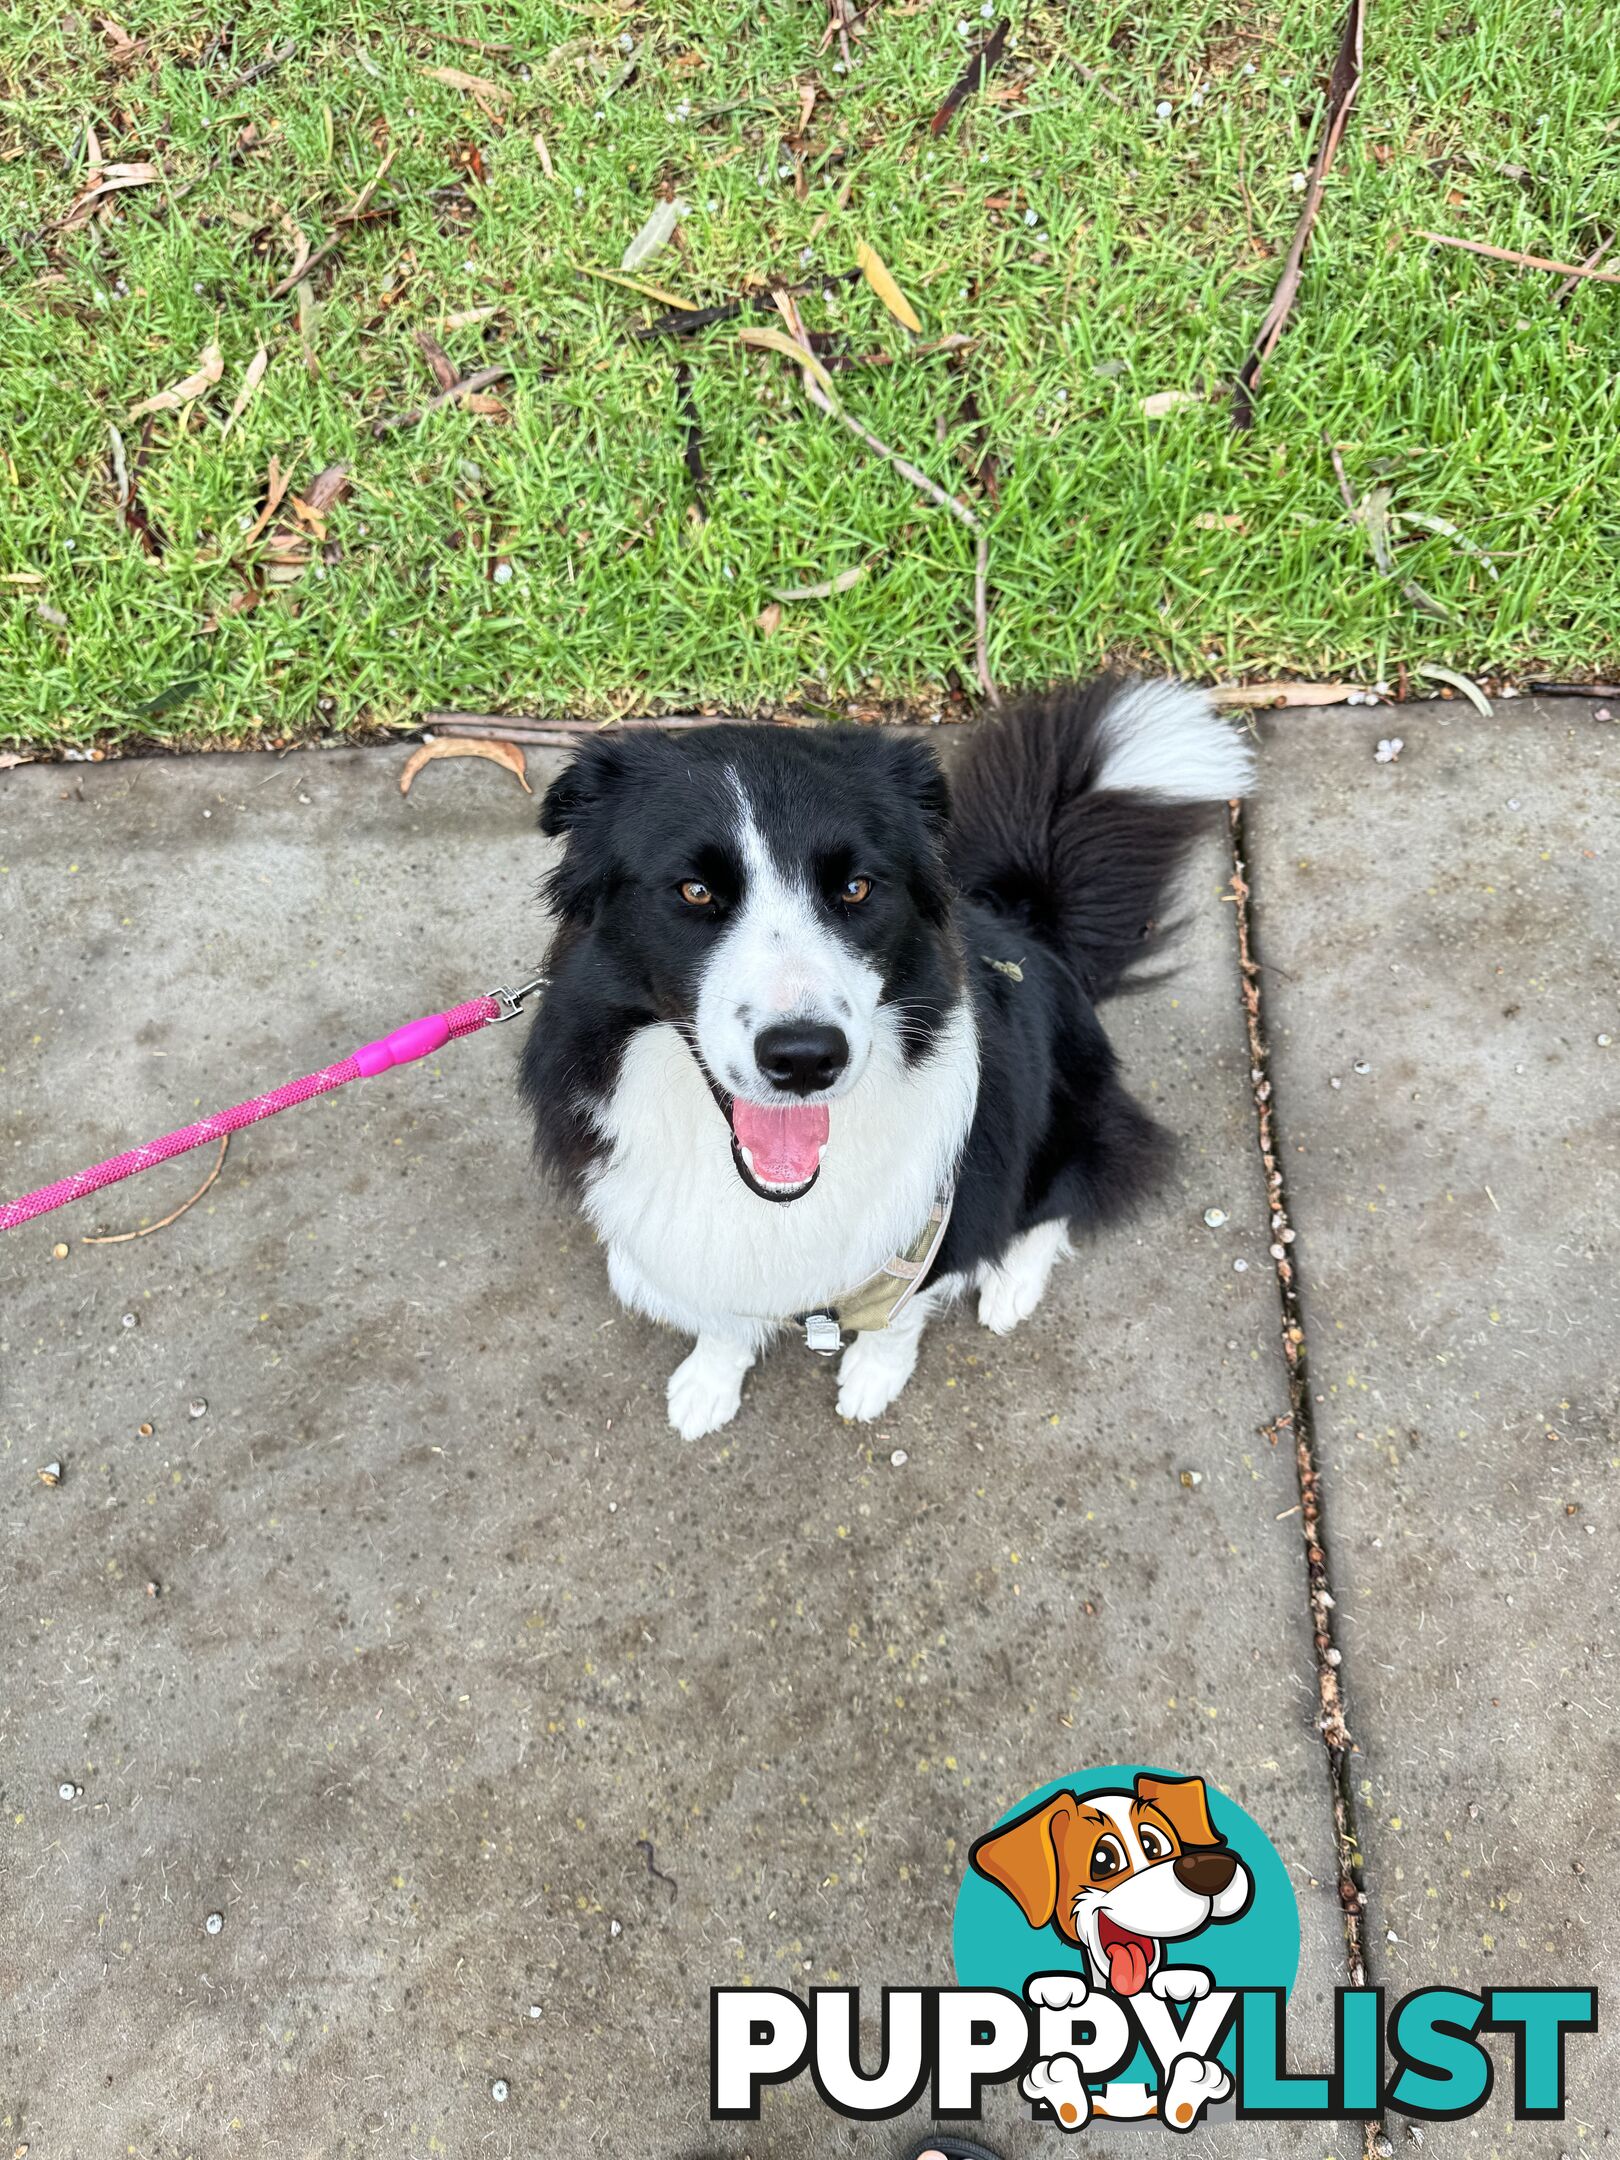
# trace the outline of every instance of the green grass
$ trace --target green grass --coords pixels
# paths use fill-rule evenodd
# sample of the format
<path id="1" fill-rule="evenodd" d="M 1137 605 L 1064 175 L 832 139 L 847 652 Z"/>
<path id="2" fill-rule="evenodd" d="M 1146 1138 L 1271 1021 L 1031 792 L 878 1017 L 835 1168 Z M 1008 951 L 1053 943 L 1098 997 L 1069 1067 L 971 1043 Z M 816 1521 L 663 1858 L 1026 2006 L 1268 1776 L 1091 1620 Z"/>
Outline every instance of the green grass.
<path id="1" fill-rule="evenodd" d="M 1365 82 L 1252 435 L 1235 436 L 1219 397 L 1146 420 L 1146 394 L 1218 387 L 1244 357 L 1293 228 L 1341 10 L 1336 0 L 1259 10 L 1198 0 L 1035 8 L 1006 67 L 937 142 L 925 120 L 963 66 L 962 6 L 874 4 L 847 76 L 822 52 L 820 0 L 616 8 L 589 0 L 340 5 L 132 0 L 115 18 L 143 49 L 119 58 L 89 12 L 14 10 L 0 26 L 0 743 L 229 739 L 407 722 L 431 706 L 613 712 L 687 701 L 921 704 L 972 686 L 972 536 L 806 402 L 789 367 L 722 325 L 684 342 L 707 474 L 707 521 L 695 520 L 668 342 L 629 340 L 659 309 L 579 267 L 613 267 L 665 186 L 692 205 L 678 238 L 642 274 L 694 302 L 844 270 L 869 240 L 936 335 L 974 338 L 965 358 L 917 357 L 863 285 L 806 295 L 805 321 L 896 362 L 836 376 L 847 409 L 985 517 L 991 546 L 990 660 L 1005 684 L 1090 668 L 1112 653 L 1197 674 L 1389 676 L 1424 657 L 1499 675 L 1612 670 L 1620 653 L 1620 289 L 1589 283 L 1561 308 L 1556 278 L 1425 246 L 1421 226 L 1578 261 L 1620 222 L 1620 13 L 1603 0 L 1527 9 L 1515 0 L 1371 6 Z M 234 613 L 262 550 L 241 551 L 274 455 L 301 485 L 342 459 L 354 483 L 329 520 L 337 558 Z M 189 414 L 155 417 L 139 494 L 165 545 L 149 555 L 115 510 L 107 426 L 138 447 L 130 406 L 189 373 L 212 338 L 224 354 L 222 380 Z M 414 331 L 438 333 L 458 367 L 509 364 L 505 419 L 447 410 L 374 440 L 370 422 L 433 393 Z M 1335 442 L 1359 496 L 1376 485 L 1492 552 L 1498 576 L 1441 533 L 1404 540 L 1387 578 L 1342 506 L 1326 443 Z M 375 200 L 398 214 L 357 228 L 312 278 L 320 310 L 307 369 L 296 300 L 267 297 L 292 260 L 291 223 L 318 246 L 390 146 L 396 156 Z M 163 183 L 125 192 L 107 222 L 57 229 L 85 177 L 87 120 L 107 161 L 156 161 Z M 865 562 L 863 582 L 757 627 L 771 587 L 819 581 Z M 427 68 L 454 66 L 507 87 L 498 122 Z M 970 392 L 1000 484 L 993 506 L 971 476 Z M 815 82 L 801 201 L 783 147 Z M 221 426 L 261 341 L 269 373 L 234 429 Z M 296 54 L 244 89 L 234 79 L 288 38 Z M 447 331 L 447 313 L 494 305 L 487 322 Z M 1442 621 L 1413 608 L 1408 579 L 1450 611 Z M 631 37 L 638 73 L 603 95 Z M 447 195 L 474 148 L 487 176 Z"/>

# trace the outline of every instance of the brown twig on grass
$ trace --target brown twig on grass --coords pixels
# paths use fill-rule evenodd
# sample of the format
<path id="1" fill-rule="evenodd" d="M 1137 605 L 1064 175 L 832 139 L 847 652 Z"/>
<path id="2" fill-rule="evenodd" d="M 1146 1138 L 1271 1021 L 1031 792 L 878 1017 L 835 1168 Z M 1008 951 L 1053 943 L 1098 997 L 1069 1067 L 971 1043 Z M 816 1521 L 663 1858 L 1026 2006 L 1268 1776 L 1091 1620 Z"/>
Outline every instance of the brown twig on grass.
<path id="1" fill-rule="evenodd" d="M 791 295 L 780 291 L 774 296 L 789 330 L 789 341 L 802 359 L 801 382 L 806 396 L 827 416 L 836 421 L 976 536 L 975 593 L 975 660 L 980 683 L 988 702 L 999 710 L 1001 699 L 989 670 L 987 651 L 987 591 L 988 543 L 980 519 L 920 469 L 891 448 L 831 398 L 816 377 L 824 371 L 813 352 Z"/>
<path id="2" fill-rule="evenodd" d="M 375 438 L 395 429 L 415 424 L 432 411 L 483 390 L 495 382 L 508 378 L 512 372 L 510 368 L 497 365 L 472 372 L 421 405 L 404 413 L 379 418 L 372 423 L 372 433 Z"/>
<path id="3" fill-rule="evenodd" d="M 796 285 L 742 294 L 723 303 L 669 314 L 629 333 L 637 341 L 668 335 L 687 335 L 720 322 L 732 320 L 746 310 L 766 311 L 776 306 L 775 289 L 798 295 L 857 281 L 864 275 L 857 266 Z"/>
<path id="4" fill-rule="evenodd" d="M 982 46 L 973 55 L 963 73 L 952 86 L 930 120 L 930 133 L 936 138 L 944 132 L 967 96 L 982 88 L 988 74 L 1003 58 L 1010 29 L 1010 18 L 999 19 Z"/>
<path id="5" fill-rule="evenodd" d="M 1433 243 L 1462 250 L 1518 266 L 1563 275 L 1569 279 L 1620 283 L 1620 271 L 1604 270 L 1592 264 L 1576 265 L 1454 236 L 1447 236 L 1419 229 L 1416 236 Z"/>
<path id="6" fill-rule="evenodd" d="M 1555 305 L 1564 306 L 1583 281 L 1586 274 L 1596 269 L 1615 244 L 1616 234 L 1609 234 L 1597 247 L 1581 266 L 1579 275 L 1573 273 L 1567 277 L 1555 296 Z"/>
<path id="7" fill-rule="evenodd" d="M 1321 205 L 1326 177 L 1334 160 L 1361 83 L 1365 0 L 1349 0 L 1337 54 L 1329 81 L 1324 129 L 1308 178 L 1304 204 L 1279 280 L 1251 350 L 1234 382 L 1232 425 L 1243 430 L 1253 425 L 1253 398 L 1262 370 L 1279 341 L 1293 310 L 1301 279 L 1303 258 Z"/>
<path id="8" fill-rule="evenodd" d="M 271 301 L 284 298 L 337 250 L 348 237 L 349 229 L 364 217 L 374 194 L 397 155 L 397 146 L 390 146 L 375 173 L 348 205 L 338 212 L 334 220 L 335 230 L 321 246 L 296 266 L 269 294 Z"/>
<path id="9" fill-rule="evenodd" d="M 697 730 L 736 723 L 735 717 L 682 714 L 648 718 L 628 718 L 605 722 L 582 719 L 512 719 L 496 715 L 429 712 L 422 725 L 443 734 L 467 739 L 508 741 L 541 747 L 569 748 L 577 746 L 582 739 L 605 733 Z M 747 725 L 792 726 L 803 724 L 783 715 L 748 716 Z"/>
<path id="10" fill-rule="evenodd" d="M 228 1132 L 221 1136 L 218 1155 L 203 1182 L 182 1205 L 159 1221 L 128 1232 L 108 1235 L 81 1237 L 81 1244 L 99 1246 L 127 1242 L 153 1234 L 171 1225 L 200 1200 L 216 1180 L 222 1170 L 231 1136 Z"/>

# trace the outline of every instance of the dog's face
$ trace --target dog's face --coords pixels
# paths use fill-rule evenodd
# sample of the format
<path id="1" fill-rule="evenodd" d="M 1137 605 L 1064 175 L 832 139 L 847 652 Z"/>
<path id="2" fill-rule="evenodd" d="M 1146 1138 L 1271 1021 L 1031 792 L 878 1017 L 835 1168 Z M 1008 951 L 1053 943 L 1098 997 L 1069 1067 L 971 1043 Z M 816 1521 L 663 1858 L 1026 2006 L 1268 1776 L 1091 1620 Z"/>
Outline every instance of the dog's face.
<path id="1" fill-rule="evenodd" d="M 1120 1996 L 1139 1993 L 1163 1961 L 1162 1944 L 1192 1936 L 1211 1923 L 1235 1919 L 1249 1906 L 1253 1880 L 1213 1827 L 1203 1780 L 1158 1778 L 1143 1773 L 1132 1790 L 1058 1796 L 1017 1821 L 980 1839 L 969 1855 L 974 1867 L 1015 1899 L 1032 1928 L 1052 1925 L 1062 1937 L 1084 1950 L 1092 1976 Z"/>
<path id="2" fill-rule="evenodd" d="M 569 939 L 589 933 L 624 1000 L 683 1030 L 732 1129 L 734 1166 L 762 1198 L 791 1202 L 814 1184 L 824 1147 L 836 1144 L 836 1103 L 859 1085 L 876 1051 L 913 1061 L 927 1050 L 960 984 L 940 848 L 948 806 L 944 782 L 926 744 L 875 730 L 802 731 L 716 727 L 675 740 L 650 733 L 596 738 L 551 785 L 542 808 L 542 829 L 567 841 L 549 893 Z"/>

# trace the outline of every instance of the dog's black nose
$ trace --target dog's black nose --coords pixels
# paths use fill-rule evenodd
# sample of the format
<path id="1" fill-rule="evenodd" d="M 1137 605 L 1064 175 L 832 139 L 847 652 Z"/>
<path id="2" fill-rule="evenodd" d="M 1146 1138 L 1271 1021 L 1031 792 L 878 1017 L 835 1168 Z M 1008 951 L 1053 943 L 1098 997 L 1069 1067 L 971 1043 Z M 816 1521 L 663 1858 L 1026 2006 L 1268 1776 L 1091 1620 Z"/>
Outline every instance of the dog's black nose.
<path id="1" fill-rule="evenodd" d="M 1196 1894 L 1213 1898 L 1227 1887 L 1235 1875 L 1237 1863 L 1233 1855 L 1225 1850 L 1204 1848 L 1184 1851 L 1173 1861 L 1173 1872 L 1178 1881 Z"/>
<path id="2" fill-rule="evenodd" d="M 774 1087 L 798 1095 L 809 1095 L 831 1087 L 848 1064 L 849 1048 L 845 1034 L 835 1026 L 805 1021 L 787 1021 L 766 1028 L 755 1038 L 754 1053 L 760 1072 Z"/>

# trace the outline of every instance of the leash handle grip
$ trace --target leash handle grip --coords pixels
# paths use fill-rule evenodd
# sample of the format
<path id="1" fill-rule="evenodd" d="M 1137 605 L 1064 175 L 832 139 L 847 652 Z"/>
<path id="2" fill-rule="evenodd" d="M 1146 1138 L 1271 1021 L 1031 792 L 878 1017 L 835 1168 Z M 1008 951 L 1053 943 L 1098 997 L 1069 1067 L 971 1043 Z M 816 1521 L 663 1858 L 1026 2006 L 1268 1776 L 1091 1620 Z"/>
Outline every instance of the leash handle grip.
<path id="1" fill-rule="evenodd" d="M 421 1017 L 396 1029 L 383 1038 L 361 1047 L 353 1055 L 361 1077 L 371 1077 L 392 1067 L 417 1060 L 439 1050 L 451 1038 L 450 1020 L 446 1014 L 438 1013 Z"/>

